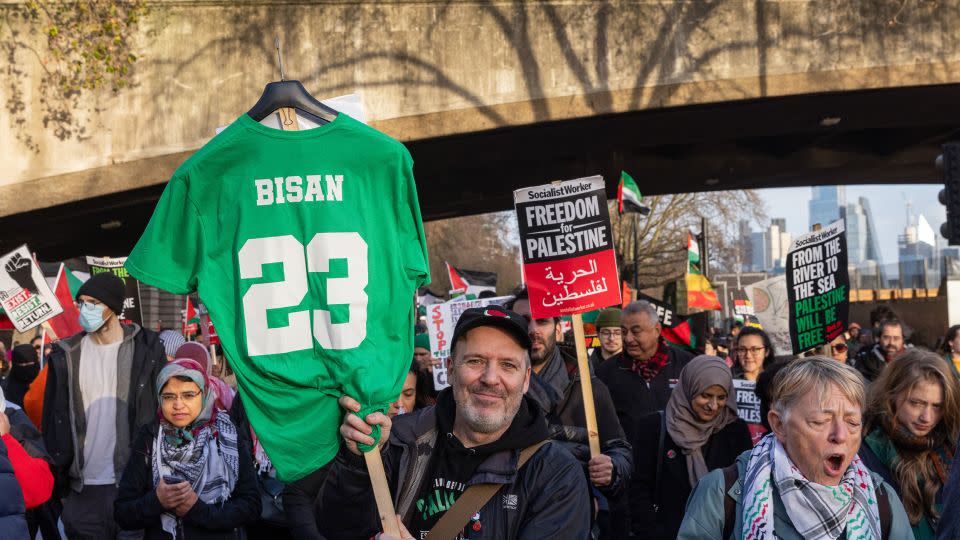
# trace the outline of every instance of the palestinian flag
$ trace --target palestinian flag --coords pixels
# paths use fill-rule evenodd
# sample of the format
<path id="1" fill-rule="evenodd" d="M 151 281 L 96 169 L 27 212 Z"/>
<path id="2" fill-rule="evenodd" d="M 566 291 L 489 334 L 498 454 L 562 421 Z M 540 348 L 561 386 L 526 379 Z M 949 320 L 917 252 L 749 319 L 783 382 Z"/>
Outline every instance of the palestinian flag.
<path id="1" fill-rule="evenodd" d="M 451 290 L 463 290 L 465 294 L 477 296 L 482 292 L 488 290 L 496 293 L 497 273 L 459 269 L 446 262 L 445 263 L 451 285 Z"/>
<path id="2" fill-rule="evenodd" d="M 687 291 L 687 309 L 695 309 L 720 310 L 722 307 L 715 292 L 707 278 L 701 273 L 701 256 L 699 244 L 692 234 L 688 232 L 688 269 L 685 279 Z"/>
<path id="3" fill-rule="evenodd" d="M 618 202 L 618 209 L 620 216 L 626 212 L 638 212 L 645 216 L 650 213 L 650 209 L 641 205 L 642 195 L 636 183 L 631 176 L 624 171 L 621 171 L 621 176 L 619 185 L 617 198 Z"/>
<path id="4" fill-rule="evenodd" d="M 48 321 L 51 329 L 58 339 L 63 339 L 84 331 L 79 323 L 79 311 L 74 301 L 75 296 L 81 282 L 65 265 L 61 263 L 57 275 L 53 288 L 54 294 L 64 311 Z"/>
<path id="5" fill-rule="evenodd" d="M 192 304 L 189 295 L 186 299 L 186 305 L 183 330 L 184 336 L 197 334 L 200 322 L 199 314 Z"/>

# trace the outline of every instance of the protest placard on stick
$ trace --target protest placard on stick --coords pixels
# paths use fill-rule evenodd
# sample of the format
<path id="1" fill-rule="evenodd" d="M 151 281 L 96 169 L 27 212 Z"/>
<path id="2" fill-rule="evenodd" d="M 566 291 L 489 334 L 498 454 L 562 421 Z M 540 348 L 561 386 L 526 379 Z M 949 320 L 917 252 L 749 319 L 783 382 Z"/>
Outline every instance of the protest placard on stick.
<path id="1" fill-rule="evenodd" d="M 789 303 L 789 329 L 793 354 L 797 354 L 831 341 L 844 332 L 849 320 L 849 279 L 847 267 L 846 238 L 843 220 L 839 220 L 826 227 L 794 238 L 787 255 L 786 274 Z"/>
<path id="2" fill-rule="evenodd" d="M 90 267 L 91 276 L 105 272 L 111 272 L 124 282 L 125 294 L 122 312 L 117 314 L 121 322 L 129 324 L 130 322 L 143 326 L 143 319 L 141 310 L 139 280 L 132 276 L 124 266 L 127 257 L 114 258 L 86 256 L 87 262 Z"/>
<path id="3" fill-rule="evenodd" d="M 452 345 L 451 340 L 455 326 L 463 312 L 470 308 L 492 305 L 503 305 L 512 298 L 508 296 L 471 300 L 465 300 L 455 299 L 445 303 L 430 305 L 427 311 L 427 324 L 430 343 L 432 363 L 432 373 L 434 381 L 434 389 L 438 391 L 449 386 L 446 364 Z"/>
<path id="4" fill-rule="evenodd" d="M 0 257 L 0 302 L 8 317 L 18 332 L 25 332 L 60 314 L 63 310 L 60 304 L 44 278 L 40 269 L 26 245 L 22 246 Z"/>
<path id="5" fill-rule="evenodd" d="M 620 304 L 619 278 L 613 246 L 609 214 L 603 180 L 600 175 L 520 189 L 513 192 L 519 228 L 524 277 L 528 291 L 531 313 L 536 319 L 572 315 L 591 456 L 599 455 L 599 437 L 593 401 L 593 395 L 584 339 L 582 313 Z"/>

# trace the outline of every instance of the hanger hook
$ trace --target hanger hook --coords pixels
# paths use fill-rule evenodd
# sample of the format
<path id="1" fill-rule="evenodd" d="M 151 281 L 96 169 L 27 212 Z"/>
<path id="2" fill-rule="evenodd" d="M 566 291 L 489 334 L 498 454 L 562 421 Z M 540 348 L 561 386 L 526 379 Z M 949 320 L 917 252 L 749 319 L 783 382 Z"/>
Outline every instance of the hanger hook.
<path id="1" fill-rule="evenodd" d="M 278 60 L 280 75 L 280 82 L 285 80 L 283 63 L 281 47 L 279 37 L 275 37 L 275 47 L 277 51 Z"/>

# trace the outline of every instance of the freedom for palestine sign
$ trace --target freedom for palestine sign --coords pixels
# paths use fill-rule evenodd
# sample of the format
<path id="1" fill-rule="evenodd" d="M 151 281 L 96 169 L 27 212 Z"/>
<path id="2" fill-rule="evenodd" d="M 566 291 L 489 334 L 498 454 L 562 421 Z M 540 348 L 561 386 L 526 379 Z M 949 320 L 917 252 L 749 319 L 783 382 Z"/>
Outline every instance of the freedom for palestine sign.
<path id="1" fill-rule="evenodd" d="M 847 251 L 844 221 L 838 220 L 827 227 L 798 237 L 793 240 L 787 255 L 786 269 L 787 289 L 789 301 L 789 327 L 793 353 L 797 354 L 831 341 L 846 330 L 849 320 L 849 279 L 847 267 Z"/>

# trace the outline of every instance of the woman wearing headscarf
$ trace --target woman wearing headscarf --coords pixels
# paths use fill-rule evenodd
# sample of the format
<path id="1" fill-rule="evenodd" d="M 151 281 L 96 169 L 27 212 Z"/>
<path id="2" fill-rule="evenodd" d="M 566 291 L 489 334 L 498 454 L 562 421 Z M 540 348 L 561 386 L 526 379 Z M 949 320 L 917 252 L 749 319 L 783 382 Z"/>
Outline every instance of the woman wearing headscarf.
<path id="1" fill-rule="evenodd" d="M 195 342 L 187 342 L 180 346 L 176 352 L 176 358 L 188 358 L 193 360 L 199 364 L 203 369 L 203 373 L 208 379 L 216 394 L 216 399 L 215 403 L 218 409 L 230 412 L 236 392 L 226 383 L 221 379 L 215 376 L 213 372 L 213 363 L 209 352 L 201 343 Z"/>
<path id="2" fill-rule="evenodd" d="M 638 432 L 648 434 L 635 449 L 636 473 L 631 496 L 640 500 L 631 507 L 647 510 L 642 515 L 633 515 L 633 529 L 640 537 L 674 539 L 682 521 L 687 498 L 698 481 L 711 470 L 731 465 L 739 454 L 751 448 L 751 438 L 746 423 L 738 417 L 730 370 L 720 357 L 701 355 L 690 361 L 683 369 L 664 411 L 650 414 L 641 420 Z"/>
<path id="3" fill-rule="evenodd" d="M 859 453 L 865 465 L 894 487 L 902 500 L 916 540 L 931 540 L 935 537 L 942 512 L 943 492 L 949 476 L 960 428 L 960 406 L 957 383 L 947 364 L 936 353 L 912 348 L 884 368 L 869 390 L 866 431 Z"/>
<path id="4" fill-rule="evenodd" d="M 250 450 L 242 438 L 238 442 L 237 430 L 228 413 L 215 407 L 216 396 L 201 365 L 191 359 L 178 359 L 164 366 L 157 378 L 160 407 L 157 421 L 141 428 L 121 479 L 113 515 L 122 529 L 144 529 L 146 539 L 214 538 L 221 539 L 242 537 L 244 526 L 259 516 L 261 506 Z"/>

